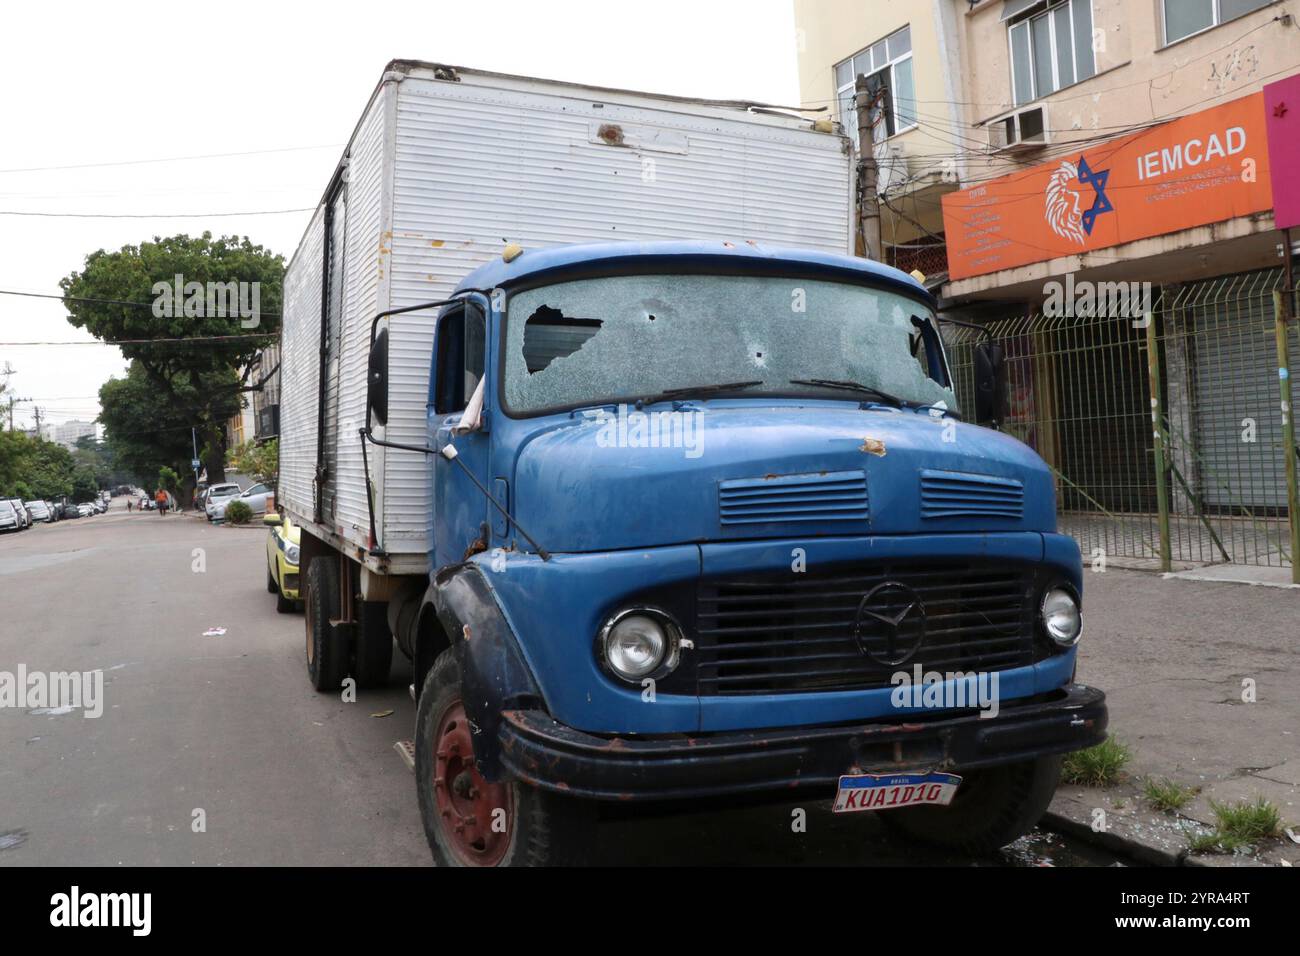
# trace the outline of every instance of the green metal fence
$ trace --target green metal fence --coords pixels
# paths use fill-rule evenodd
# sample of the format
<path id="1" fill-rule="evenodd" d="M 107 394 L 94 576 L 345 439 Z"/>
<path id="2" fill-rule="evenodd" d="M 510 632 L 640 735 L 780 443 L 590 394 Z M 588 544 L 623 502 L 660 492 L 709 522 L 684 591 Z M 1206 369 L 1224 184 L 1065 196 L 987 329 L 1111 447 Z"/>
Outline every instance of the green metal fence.
<path id="1" fill-rule="evenodd" d="M 1296 501 L 1294 423 L 1288 411 L 1290 357 L 1300 355 L 1296 316 L 1296 294 L 1284 292 L 1281 268 L 1199 283 L 1150 289 L 1150 301 L 1122 316 L 1105 307 L 1102 315 L 1032 315 L 991 322 L 987 327 L 1007 355 L 1009 417 L 1004 429 L 1036 449 L 1055 475 L 1060 529 L 1078 540 L 1086 560 L 1104 556 L 1161 569 L 1225 562 L 1292 568 L 1293 579 L 1300 583 L 1300 569 L 1293 566 L 1300 516 Z M 981 334 L 967 328 L 947 326 L 951 362 L 962 407 L 973 408 L 973 346 Z"/>

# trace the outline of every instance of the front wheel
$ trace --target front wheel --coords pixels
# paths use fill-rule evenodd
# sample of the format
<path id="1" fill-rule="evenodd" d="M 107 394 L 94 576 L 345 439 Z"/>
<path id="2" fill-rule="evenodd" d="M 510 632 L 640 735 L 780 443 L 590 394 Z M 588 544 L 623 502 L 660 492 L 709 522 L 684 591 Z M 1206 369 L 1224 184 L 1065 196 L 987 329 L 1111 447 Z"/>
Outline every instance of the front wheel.
<path id="1" fill-rule="evenodd" d="M 453 648 L 441 653 L 426 677 L 418 701 L 415 747 L 417 794 L 426 836 L 436 866 L 540 866 L 577 865 L 589 862 L 595 841 L 596 816 L 593 805 L 552 794 L 509 779 L 488 783 L 475 764 L 470 728 L 461 695 L 459 666 Z"/>
<path id="2" fill-rule="evenodd" d="M 892 830 L 920 842 L 973 855 L 989 854 L 1023 836 L 1036 825 L 1050 804 L 1060 777 L 1062 757 L 1057 755 L 969 772 L 965 775 L 949 806 L 925 806 L 885 811 L 880 814 L 882 822 Z"/>

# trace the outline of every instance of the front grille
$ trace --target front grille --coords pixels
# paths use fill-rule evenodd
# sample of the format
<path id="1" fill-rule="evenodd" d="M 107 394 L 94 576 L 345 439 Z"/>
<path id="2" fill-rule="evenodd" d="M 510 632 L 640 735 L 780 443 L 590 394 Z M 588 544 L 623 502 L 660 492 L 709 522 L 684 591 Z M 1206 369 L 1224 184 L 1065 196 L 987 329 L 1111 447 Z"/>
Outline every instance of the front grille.
<path id="1" fill-rule="evenodd" d="M 926 671 L 1000 670 L 1033 663 L 1034 651 L 1028 596 L 1034 586 L 1032 572 L 1025 567 L 990 564 L 930 562 L 924 565 L 909 564 L 861 566 L 836 570 L 704 580 L 699 586 L 696 621 L 697 675 L 699 694 L 711 696 L 869 689 L 890 686 L 890 675 L 918 664 Z M 913 657 L 900 666 L 881 664 L 861 651 L 853 633 L 858 608 L 866 594 L 885 582 L 899 582 L 914 591 L 926 609 L 926 637 Z"/>

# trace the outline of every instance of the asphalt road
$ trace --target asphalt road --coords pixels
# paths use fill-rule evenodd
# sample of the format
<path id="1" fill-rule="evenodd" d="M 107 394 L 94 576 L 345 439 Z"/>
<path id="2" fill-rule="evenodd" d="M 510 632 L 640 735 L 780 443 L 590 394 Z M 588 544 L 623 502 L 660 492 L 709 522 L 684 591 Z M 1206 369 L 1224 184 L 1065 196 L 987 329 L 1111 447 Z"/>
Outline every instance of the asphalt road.
<path id="1" fill-rule="evenodd" d="M 409 669 L 398 654 L 387 689 L 359 693 L 355 704 L 313 691 L 305 677 L 303 616 L 277 614 L 273 597 L 265 592 L 265 529 L 216 528 L 194 517 L 126 512 L 119 498 L 107 514 L 0 536 L 0 671 L 104 671 L 103 715 L 31 713 L 34 708 L 0 707 L 0 865 L 430 865 L 410 775 L 393 744 L 412 735 L 415 708 L 408 695 Z M 1062 865 L 1112 862 L 1050 834 L 1033 834 L 995 860 L 936 857 L 888 838 L 870 814 L 834 817 L 825 802 L 808 803 L 806 832 L 792 828 L 794 804 L 602 822 L 597 862 L 612 864 L 857 864 Z"/>

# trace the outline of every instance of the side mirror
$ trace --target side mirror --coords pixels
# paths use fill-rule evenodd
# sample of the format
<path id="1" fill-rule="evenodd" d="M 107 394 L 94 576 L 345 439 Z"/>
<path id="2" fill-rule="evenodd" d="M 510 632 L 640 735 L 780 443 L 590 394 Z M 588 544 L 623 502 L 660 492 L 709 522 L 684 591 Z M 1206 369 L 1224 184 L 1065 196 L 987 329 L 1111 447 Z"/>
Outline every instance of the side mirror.
<path id="1" fill-rule="evenodd" d="M 1000 344 L 990 341 L 982 341 L 974 347 L 975 417 L 978 424 L 996 427 L 1006 418 L 1007 393 L 1004 350 Z"/>
<path id="2" fill-rule="evenodd" d="M 368 362 L 367 397 L 368 412 L 381 425 L 386 425 L 388 416 L 388 328 L 379 331 L 370 350 Z"/>
<path id="3" fill-rule="evenodd" d="M 279 514 L 275 512 L 269 512 L 263 515 L 262 522 L 266 527 L 277 527 L 283 522 Z"/>

